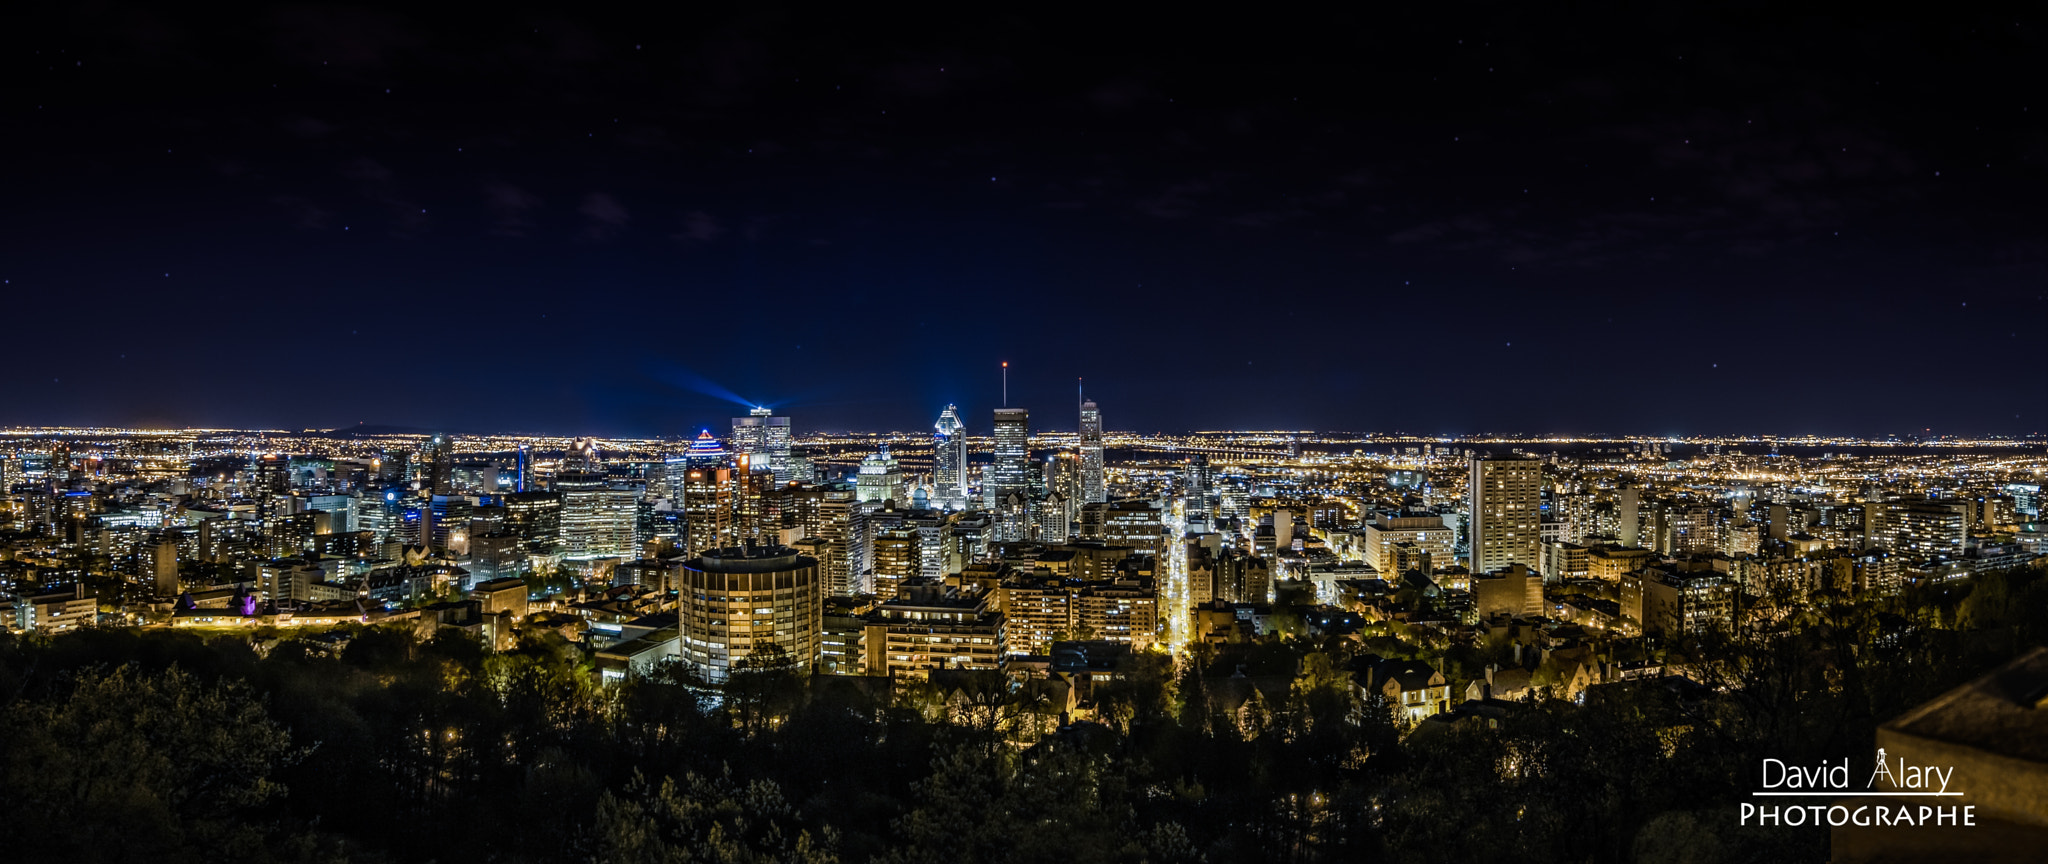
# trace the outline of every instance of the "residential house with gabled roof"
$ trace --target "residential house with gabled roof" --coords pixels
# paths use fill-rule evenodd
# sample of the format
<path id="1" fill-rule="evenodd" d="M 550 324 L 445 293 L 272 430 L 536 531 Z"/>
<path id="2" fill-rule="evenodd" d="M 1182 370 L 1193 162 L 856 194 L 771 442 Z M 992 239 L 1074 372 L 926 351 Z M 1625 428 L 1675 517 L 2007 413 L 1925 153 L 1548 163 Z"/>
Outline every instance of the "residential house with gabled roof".
<path id="1" fill-rule="evenodd" d="M 1429 663 L 1419 660 L 1382 659 L 1368 654 L 1367 662 L 1354 678 L 1366 695 L 1377 694 L 1389 700 L 1397 720 L 1413 723 L 1450 709 L 1450 686 L 1446 678 Z"/>

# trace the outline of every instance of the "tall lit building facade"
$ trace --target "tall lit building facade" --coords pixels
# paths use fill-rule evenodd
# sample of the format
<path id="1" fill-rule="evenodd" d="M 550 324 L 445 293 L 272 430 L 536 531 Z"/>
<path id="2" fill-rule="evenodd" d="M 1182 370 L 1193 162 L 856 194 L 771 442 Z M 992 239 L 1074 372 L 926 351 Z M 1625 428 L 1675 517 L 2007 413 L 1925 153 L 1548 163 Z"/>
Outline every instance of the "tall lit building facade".
<path id="1" fill-rule="evenodd" d="M 503 503 L 505 510 L 504 529 L 517 537 L 529 556 L 544 557 L 558 553 L 561 542 L 562 501 L 558 491 L 532 491 L 515 493 L 505 496 Z"/>
<path id="2" fill-rule="evenodd" d="M 785 526 L 801 530 L 802 538 L 796 545 L 819 561 L 823 590 L 828 597 L 848 597 L 858 593 L 858 576 L 865 565 L 861 549 L 857 548 L 854 515 L 858 505 L 855 483 L 841 481 L 784 487 L 781 494 Z"/>
<path id="3" fill-rule="evenodd" d="M 357 507 L 356 520 L 357 530 L 370 532 L 372 545 L 382 544 L 391 538 L 401 521 L 405 505 L 402 500 L 403 492 L 400 488 L 375 489 L 369 487 Z M 560 535 L 557 522 L 556 539 Z"/>
<path id="4" fill-rule="evenodd" d="M 1163 512 L 1149 501 L 1126 500 L 1122 501 L 1082 505 L 1080 522 L 1082 538 L 1130 548 L 1143 555 L 1156 557 L 1164 553 L 1167 541 Z"/>
<path id="5" fill-rule="evenodd" d="M 1039 521 L 1041 526 L 1039 533 L 1040 542 L 1055 543 L 1065 542 L 1065 539 L 1050 539 L 1054 537 L 1065 538 L 1070 532 L 1070 524 L 1078 519 L 1081 493 L 1079 455 L 1072 451 L 1064 451 L 1049 455 L 1043 464 L 1047 493 L 1040 505 Z M 1052 530 L 1056 522 L 1058 530 Z"/>
<path id="6" fill-rule="evenodd" d="M 611 485 L 603 475 L 590 472 L 575 472 L 558 476 L 556 486 L 561 495 L 561 533 L 565 556 L 569 559 L 583 561 L 605 558 L 637 558 L 634 527 L 637 514 L 638 492 L 635 487 Z"/>
<path id="7" fill-rule="evenodd" d="M 427 467 L 424 485 L 432 494 L 450 494 L 452 490 L 452 479 L 453 455 L 452 442 L 449 437 L 443 434 L 434 434 L 424 446 L 421 460 Z"/>
<path id="8" fill-rule="evenodd" d="M 831 565 L 825 577 L 828 591 L 834 596 L 850 597 L 866 590 L 862 574 L 867 568 L 865 550 L 854 519 L 858 493 L 852 483 L 837 482 L 822 484 L 817 530 L 810 534 L 828 543 L 833 553 Z"/>
<path id="9" fill-rule="evenodd" d="M 1955 501 L 1917 499 L 1870 505 L 1882 508 L 1883 524 L 1879 526 L 1878 536 L 1891 551 L 1904 554 L 1910 559 L 1922 559 L 1940 556 L 1960 558 L 1968 544 L 1968 522 L 1961 504 Z"/>
<path id="10" fill-rule="evenodd" d="M 1641 547 L 1640 490 L 1632 486 L 1625 485 L 1620 491 L 1617 506 L 1617 532 L 1622 545 L 1626 547 Z"/>
<path id="11" fill-rule="evenodd" d="M 732 544 L 731 500 L 732 468 L 692 465 L 684 474 L 682 480 L 682 504 L 684 527 L 684 548 L 689 555 L 698 555 Z"/>
<path id="12" fill-rule="evenodd" d="M 1663 514 L 1663 529 L 1658 534 L 1663 553 L 1673 555 L 1707 554 L 1720 552 L 1726 543 L 1726 528 L 1722 513 L 1716 508 L 1701 506 L 1668 509 Z"/>
<path id="13" fill-rule="evenodd" d="M 1511 457 L 1475 457 L 1471 460 L 1468 491 L 1471 571 L 1474 575 L 1490 573 L 1518 563 L 1534 570 L 1540 566 L 1540 502 L 1542 483 L 1542 462 L 1533 458 Z"/>
<path id="14" fill-rule="evenodd" d="M 1214 484 L 1214 473 L 1206 457 L 1198 454 L 1191 456 L 1183 473 L 1183 496 L 1185 520 L 1189 531 L 1198 532 L 1207 530 L 1211 520 L 1211 491 Z"/>
<path id="15" fill-rule="evenodd" d="M 472 509 L 471 499 L 466 496 L 437 494 L 431 497 L 429 507 L 423 514 L 424 525 L 422 531 L 428 548 L 447 550 L 459 554 L 467 553 L 467 535 Z"/>
<path id="16" fill-rule="evenodd" d="M 690 467 L 688 453 L 667 454 L 662 463 L 662 479 L 658 497 L 680 503 L 683 497 L 687 475 Z M 650 489 L 650 495 L 654 495 L 656 490 Z"/>
<path id="17" fill-rule="evenodd" d="M 735 545 L 749 542 L 780 543 L 781 518 L 780 513 L 781 485 L 775 479 L 772 469 L 755 461 L 759 457 L 741 453 L 735 460 L 735 466 L 727 473 L 729 488 L 725 490 L 731 528 L 728 536 L 720 545 Z"/>
<path id="18" fill-rule="evenodd" d="M 694 468 L 699 467 L 716 468 L 726 466 L 726 451 L 718 439 L 712 436 L 708 429 L 701 431 L 699 436 L 690 445 L 687 452 L 687 464 Z"/>
<path id="19" fill-rule="evenodd" d="M 940 509 L 957 510 L 966 508 L 968 494 L 966 437 L 955 406 L 950 404 L 945 407 L 934 427 L 934 506 Z"/>
<path id="20" fill-rule="evenodd" d="M 882 528 L 875 532 L 871 542 L 873 553 L 871 568 L 874 594 L 886 600 L 896 598 L 902 585 L 911 579 L 919 577 L 922 573 L 917 530 L 906 526 Z"/>
<path id="21" fill-rule="evenodd" d="M 1065 544 L 1069 541 L 1075 514 L 1072 500 L 1062 492 L 1054 491 L 1039 505 L 1038 521 L 1035 538 L 1038 542 L 1051 545 Z"/>
<path id="22" fill-rule="evenodd" d="M 1159 557 L 1165 550 L 1165 516 L 1148 502 L 1117 502 L 1105 505 L 1106 511 L 1102 520 L 1102 541 L 1113 547 L 1129 547 L 1152 557 Z"/>
<path id="23" fill-rule="evenodd" d="M 563 458 L 561 471 L 570 472 L 603 472 L 602 459 L 598 451 L 594 440 L 580 437 L 573 439 Z"/>
<path id="24" fill-rule="evenodd" d="M 1081 402 L 1079 418 L 1081 490 L 1080 504 L 1106 502 L 1107 492 L 1104 471 L 1104 453 L 1100 410 L 1094 401 L 1089 400 Z"/>
<path id="25" fill-rule="evenodd" d="M 681 657 L 693 664 L 708 680 L 723 681 L 752 658 L 757 663 L 775 654 L 798 668 L 809 668 L 818 660 L 823 620 L 822 578 L 817 560 L 782 546 L 744 546 L 696 556 L 683 563 L 678 581 L 678 616 Z"/>
<path id="26" fill-rule="evenodd" d="M 756 407 L 750 411 L 748 416 L 732 418 L 732 449 L 735 454 L 755 456 L 757 466 L 763 465 L 774 474 L 777 482 L 787 482 L 791 477 L 791 426 L 789 417 L 773 416 L 772 408 Z"/>
<path id="27" fill-rule="evenodd" d="M 1000 542 L 1031 540 L 1036 528 L 1034 501 L 1025 492 L 1011 492 L 998 502 L 994 508 L 995 522 L 994 539 Z"/>
<path id="28" fill-rule="evenodd" d="M 856 479 L 859 502 L 886 502 L 891 501 L 907 506 L 908 502 L 904 492 L 903 476 L 898 460 L 891 455 L 886 444 L 876 452 L 864 458 L 859 467 Z"/>
<path id="29" fill-rule="evenodd" d="M 990 509 L 1017 508 L 1019 500 L 1028 500 L 1032 479 L 1029 462 L 1029 416 L 1027 408 L 999 408 L 994 411 L 994 457 L 985 484 L 985 498 Z M 999 539 L 1006 541 L 1027 539 L 1012 528 L 1004 529 Z M 1029 517 L 1020 520 L 1022 525 L 1029 526 Z"/>

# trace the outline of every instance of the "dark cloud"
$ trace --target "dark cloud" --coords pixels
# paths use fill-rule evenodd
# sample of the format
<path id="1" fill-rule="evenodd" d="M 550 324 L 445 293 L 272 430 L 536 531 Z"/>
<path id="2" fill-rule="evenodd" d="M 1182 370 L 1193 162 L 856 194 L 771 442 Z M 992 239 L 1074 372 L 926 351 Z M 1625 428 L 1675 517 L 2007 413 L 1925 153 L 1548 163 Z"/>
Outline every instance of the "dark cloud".
<path id="1" fill-rule="evenodd" d="M 270 203 L 287 215 L 290 222 L 300 228 L 313 229 L 326 229 L 333 223 L 333 214 L 317 205 L 310 200 L 302 197 L 285 195 L 272 197 Z"/>
<path id="2" fill-rule="evenodd" d="M 366 157 L 359 157 L 344 164 L 340 169 L 343 176 L 362 185 L 365 189 L 382 189 L 389 186 L 394 176 L 391 170 L 376 160 Z"/>
<path id="3" fill-rule="evenodd" d="M 681 228 L 674 236 L 679 239 L 705 243 L 712 242 L 727 231 L 714 216 L 700 210 L 690 212 L 684 215 Z"/>
<path id="4" fill-rule="evenodd" d="M 305 138 L 322 138 L 336 131 L 334 126 L 316 118 L 301 115 L 284 119 L 284 126 L 295 135 Z"/>
<path id="5" fill-rule="evenodd" d="M 489 231 L 494 234 L 515 237 L 527 237 L 535 228 L 535 212 L 541 205 L 541 200 L 538 196 L 512 184 L 501 181 L 491 181 L 484 186 L 487 208 L 492 215 Z"/>
<path id="6" fill-rule="evenodd" d="M 359 157 L 342 164 L 340 174 L 349 180 L 360 197 L 376 205 L 382 213 L 387 230 L 393 235 L 403 237 L 415 237 L 421 234 L 429 224 L 426 209 L 414 198 L 405 194 L 397 181 L 395 172 L 378 160 L 367 157 Z"/>
<path id="7" fill-rule="evenodd" d="M 1141 213 L 1163 219 L 1179 219 L 1194 215 L 1214 189 L 1206 180 L 1190 180 L 1173 184 L 1156 194 L 1139 199 L 1132 205 Z"/>
<path id="8" fill-rule="evenodd" d="M 304 3 L 275 6 L 264 19 L 273 49 L 287 63 L 321 68 L 335 74 L 358 75 L 379 71 L 405 54 L 423 49 L 427 41 L 416 24 L 405 17 L 362 6 Z"/>
<path id="9" fill-rule="evenodd" d="M 611 239 L 624 229 L 630 220 L 628 211 L 614 196 L 600 192 L 592 192 L 585 195 L 577 210 L 585 219 L 584 236 L 589 239 L 602 241 Z"/>

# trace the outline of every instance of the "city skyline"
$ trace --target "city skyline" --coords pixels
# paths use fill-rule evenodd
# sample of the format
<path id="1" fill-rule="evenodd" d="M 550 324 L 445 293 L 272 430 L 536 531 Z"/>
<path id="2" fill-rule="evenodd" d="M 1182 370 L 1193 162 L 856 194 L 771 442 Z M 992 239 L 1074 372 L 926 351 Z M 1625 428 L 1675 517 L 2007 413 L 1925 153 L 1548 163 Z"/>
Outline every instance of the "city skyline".
<path id="1" fill-rule="evenodd" d="M 564 864 L 1213 864 L 2037 861 L 2048 834 L 2048 105 L 2039 104 L 2048 6 L 1727 4 L 1324 4 L 1320 7 L 787 4 L 432 4 L 333 0 L 173 5 L 97 0 L 13 5 L 0 36 L 0 788 L 8 863 L 170 861 Z"/>
<path id="2" fill-rule="evenodd" d="M 1089 431 L 1130 435 L 1273 434 L 1325 435 L 1345 437 L 1429 440 L 1553 440 L 1620 441 L 1643 440 L 1725 440 L 1932 441 L 1940 440 L 2033 442 L 2048 438 L 2048 432 L 1990 433 L 1927 427 L 1873 433 L 1844 433 L 1839 431 L 1734 429 L 1714 431 L 1649 431 L 1641 429 L 1531 430 L 1352 429 L 1329 427 L 1226 427 L 1214 425 L 1176 429 L 1119 427 L 1102 419 L 1102 412 L 1092 396 L 1079 395 L 1078 419 L 1070 426 L 1058 420 L 1027 426 L 1031 434 L 1073 432 L 1085 436 Z M 580 427 L 542 428 L 456 428 L 363 422 L 335 427 L 276 425 L 230 426 L 161 426 L 106 424 L 0 424 L 0 435 L 32 435 L 105 428 L 133 432 L 224 431 L 268 431 L 289 434 L 309 433 L 437 436 L 447 434 L 486 437 L 610 438 L 640 440 L 695 439 L 708 436 L 737 444 L 742 452 L 752 452 L 775 434 L 784 454 L 793 438 L 840 435 L 881 435 L 917 438 L 918 423 L 864 428 L 795 423 L 787 403 L 749 402 L 727 394 L 716 398 L 748 416 L 730 416 L 731 434 L 717 435 L 725 423 L 684 421 L 677 429 L 621 435 Z M 958 407 L 971 400 L 945 401 L 938 429 L 959 440 L 992 439 L 992 427 L 978 432 L 969 420 L 975 411 Z M 1009 363 L 999 364 L 998 396 L 981 413 L 1011 411 L 1030 413 L 1029 406 L 1007 404 Z"/>
<path id="3" fill-rule="evenodd" d="M 1408 430 L 1374 431 L 1291 428 L 1213 428 L 1178 430 L 1136 430 L 1104 426 L 1104 437 L 1155 438 L 1222 436 L 1304 436 L 1336 442 L 1464 442 L 1475 443 L 1572 442 L 1595 443 L 1646 442 L 1697 443 L 1727 442 L 1778 443 L 1792 446 L 1922 444 L 1931 446 L 1980 445 L 2015 447 L 2041 447 L 2044 434 L 2008 435 L 1968 435 L 1927 430 L 1904 434 L 1858 435 L 1754 431 L 1718 433 L 1658 434 L 1605 431 L 1582 433 L 1489 431 L 1459 434 Z M 673 432 L 648 435 L 608 435 L 574 431 L 486 430 L 370 425 L 329 429 L 309 427 L 259 426 L 244 427 L 202 426 L 173 427 L 92 425 L 30 425 L 0 426 L 0 440 L 22 441 L 83 436 L 172 436 L 188 434 L 240 434 L 284 436 L 430 438 L 439 435 L 473 439 L 537 440 L 601 440 L 720 445 L 731 438 L 714 434 L 712 424 L 698 424 Z M 794 427 L 791 442 L 838 438 L 902 441 L 931 438 L 933 434 L 913 428 L 838 429 Z M 1077 438 L 1074 428 L 1032 425 L 1029 430 L 1031 437 L 1048 436 L 1063 440 Z M 963 423 L 955 440 L 988 442 L 994 438 L 987 430 L 978 433 Z"/>

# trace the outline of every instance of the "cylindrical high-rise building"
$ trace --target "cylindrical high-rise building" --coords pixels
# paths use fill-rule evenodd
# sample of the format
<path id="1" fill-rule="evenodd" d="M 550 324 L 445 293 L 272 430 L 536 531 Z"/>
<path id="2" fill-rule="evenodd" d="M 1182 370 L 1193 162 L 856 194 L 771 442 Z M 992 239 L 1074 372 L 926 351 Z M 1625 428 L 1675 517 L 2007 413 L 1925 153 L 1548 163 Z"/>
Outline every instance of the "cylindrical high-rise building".
<path id="1" fill-rule="evenodd" d="M 678 612 L 681 657 L 695 665 L 708 680 L 725 681 L 735 667 L 765 663 L 778 649 L 785 660 L 807 670 L 818 660 L 822 631 L 822 576 L 817 560 L 782 546 L 745 546 L 711 551 L 683 563 L 679 582 Z"/>

